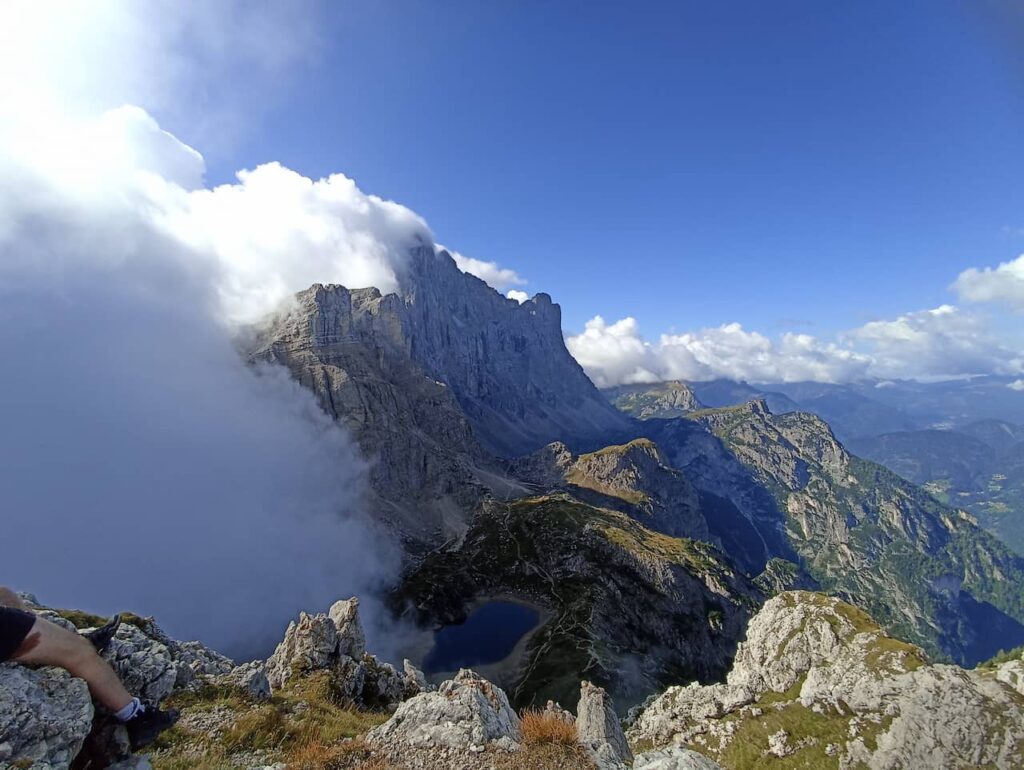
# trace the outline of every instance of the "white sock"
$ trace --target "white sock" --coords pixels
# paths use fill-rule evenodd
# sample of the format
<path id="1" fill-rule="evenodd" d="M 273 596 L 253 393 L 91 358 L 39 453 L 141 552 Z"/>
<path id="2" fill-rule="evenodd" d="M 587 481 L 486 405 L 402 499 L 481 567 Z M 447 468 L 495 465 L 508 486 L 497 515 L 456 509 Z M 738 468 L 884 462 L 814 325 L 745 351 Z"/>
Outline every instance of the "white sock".
<path id="1" fill-rule="evenodd" d="M 114 717 L 121 722 L 126 722 L 134 717 L 144 709 L 139 698 L 135 697 L 126 705 L 121 709 L 114 713 Z"/>

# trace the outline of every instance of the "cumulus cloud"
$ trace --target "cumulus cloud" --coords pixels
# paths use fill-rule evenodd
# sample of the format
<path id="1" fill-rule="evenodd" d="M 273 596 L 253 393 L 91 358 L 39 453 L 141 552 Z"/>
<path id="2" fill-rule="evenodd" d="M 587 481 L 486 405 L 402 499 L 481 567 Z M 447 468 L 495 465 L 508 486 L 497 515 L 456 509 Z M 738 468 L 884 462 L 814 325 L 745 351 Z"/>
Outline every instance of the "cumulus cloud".
<path id="1" fill-rule="evenodd" d="M 634 318 L 626 318 L 610 324 L 598 316 L 587 323 L 583 333 L 567 336 L 567 346 L 598 386 L 680 379 L 702 381 L 720 377 L 759 382 L 793 382 L 800 381 L 841 382 L 867 378 L 941 378 L 983 373 L 1013 374 L 1024 372 L 1024 353 L 1009 348 L 988 331 L 983 320 L 949 305 L 934 309 L 906 314 L 895 319 L 871 322 L 827 342 L 808 334 L 786 333 L 774 339 L 735 323 L 679 334 L 663 334 L 655 343 L 644 339 Z"/>
<path id="2" fill-rule="evenodd" d="M 466 273 L 476 276 L 501 293 L 512 286 L 523 285 L 528 282 L 521 278 L 514 270 L 502 267 L 492 261 L 484 261 L 469 257 L 445 247 L 439 247 L 451 255 L 459 269 Z"/>
<path id="3" fill-rule="evenodd" d="M 236 183 L 207 189 L 203 155 L 163 128 L 140 106 L 118 106 L 138 98 L 164 114 L 186 115 L 218 94 L 217 72 L 254 70 L 248 85 L 265 85 L 288 55 L 302 11 L 225 4 L 100 2 L 12 3 L 5 8 L 0 37 L 0 355 L 8 364 L 0 381 L 0 491 L 5 518 L 0 550 L 6 581 L 55 603 L 105 612 L 126 609 L 155 614 L 174 635 L 199 638 L 239 655 L 263 654 L 299 609 L 322 609 L 339 596 L 370 595 L 397 574 L 398 545 L 378 531 L 365 512 L 365 463 L 349 437 L 283 369 L 247 367 L 232 343 L 237 324 L 254 318 L 315 281 L 394 288 L 409 244 L 431 239 L 428 228 L 412 211 L 363 192 L 341 174 L 314 181 L 272 162 L 240 173 Z"/>
<path id="4" fill-rule="evenodd" d="M 1024 254 L 1015 259 L 1001 264 L 994 268 L 969 268 L 959 275 L 952 287 L 964 301 L 979 303 L 992 303 L 1004 306 L 1016 312 L 1024 312 Z"/>
<path id="5" fill-rule="evenodd" d="M 530 298 L 528 293 L 523 291 L 515 290 L 509 290 L 506 295 L 508 298 L 516 300 L 517 302 L 521 304 L 526 301 Z"/>
<path id="6" fill-rule="evenodd" d="M 128 608 L 157 615 L 171 632 L 200 638 L 241 655 L 263 653 L 299 608 L 322 608 L 338 596 L 371 593 L 396 574 L 398 547 L 376 531 L 364 512 L 365 467 L 350 439 L 282 369 L 246 367 L 232 344 L 232 321 L 270 306 L 285 293 L 302 287 L 311 276 L 349 281 L 385 269 L 388 251 L 422 222 L 405 210 L 364 195 L 343 176 L 315 182 L 273 165 L 240 175 L 240 184 L 212 190 L 187 189 L 201 178 L 201 156 L 169 135 L 141 110 L 128 107 L 89 122 L 70 122 L 47 137 L 59 153 L 40 153 L 8 132 L 0 151 L 0 353 L 8 364 L 1 382 L 0 480 L 6 516 L 0 554 L 8 580 L 53 602 L 108 612 Z"/>
<path id="7" fill-rule="evenodd" d="M 4 24 L 0 25 L 0 104 L 17 105 L 23 114 L 87 116 L 125 104 L 136 104 L 176 125 L 188 127 L 191 137 L 206 144 L 227 142 L 260 110 L 270 106 L 295 72 L 295 65 L 315 54 L 319 46 L 321 0 L 299 0 L 286 4 L 223 0 L 213 3 L 190 0 L 151 0 L 141 3 L 130 0 L 8 0 L 3 7 Z"/>
<path id="8" fill-rule="evenodd" d="M 1007 387 L 1015 391 L 1024 391 L 1024 379 L 1018 379 L 1008 384 Z"/>
<path id="9" fill-rule="evenodd" d="M 433 241 L 429 229 L 418 215 L 401 205 L 362 192 L 353 181 L 340 173 L 315 181 L 273 162 L 238 174 L 238 183 L 193 191 L 159 212 L 158 224 L 196 250 L 215 254 L 225 270 L 221 288 L 227 314 L 234 320 L 252 321 L 267 313 L 289 295 L 316 282 L 337 282 L 352 288 L 374 286 L 386 293 L 397 289 L 406 254 L 413 245 Z"/>
<path id="10" fill-rule="evenodd" d="M 950 305 L 944 305 L 937 308 L 904 314 L 895 319 L 871 322 L 845 335 L 851 344 L 866 348 L 872 357 L 871 374 L 881 377 L 913 377 L 938 379 L 975 374 L 1015 374 L 1024 371 L 1024 351 L 1012 349 L 990 332 L 984 318 Z"/>

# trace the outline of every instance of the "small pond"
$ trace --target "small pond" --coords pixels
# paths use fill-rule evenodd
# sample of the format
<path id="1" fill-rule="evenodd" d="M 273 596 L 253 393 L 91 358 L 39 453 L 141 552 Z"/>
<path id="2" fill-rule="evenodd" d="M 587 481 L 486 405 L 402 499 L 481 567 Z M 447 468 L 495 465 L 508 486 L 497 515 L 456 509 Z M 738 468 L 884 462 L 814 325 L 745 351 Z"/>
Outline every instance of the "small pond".
<path id="1" fill-rule="evenodd" d="M 427 674 L 451 671 L 466 667 L 499 662 L 509 655 L 523 636 L 536 627 L 540 618 L 538 611 L 522 604 L 494 599 L 482 605 L 471 613 L 463 624 L 442 627 L 435 635 L 433 647 L 424 660 L 423 669 Z"/>

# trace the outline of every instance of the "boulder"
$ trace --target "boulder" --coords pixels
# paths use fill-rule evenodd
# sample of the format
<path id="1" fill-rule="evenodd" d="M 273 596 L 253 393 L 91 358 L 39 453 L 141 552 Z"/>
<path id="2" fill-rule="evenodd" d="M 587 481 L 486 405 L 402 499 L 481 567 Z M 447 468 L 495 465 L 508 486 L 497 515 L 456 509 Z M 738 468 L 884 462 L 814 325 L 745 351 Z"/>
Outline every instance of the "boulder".
<path id="1" fill-rule="evenodd" d="M 354 597 L 333 603 L 328 614 L 313 614 L 301 613 L 298 622 L 290 622 L 284 638 L 266 664 L 266 675 L 272 689 L 281 689 L 294 677 L 322 670 L 329 671 L 338 696 L 365 707 L 393 709 L 402 701 L 426 689 L 425 677 L 408 662 L 401 673 L 392 665 L 366 652 L 365 637 L 358 614 L 359 600 Z"/>
<path id="2" fill-rule="evenodd" d="M 633 757 L 610 698 L 605 690 L 584 680 L 581 684 L 581 695 L 578 707 L 576 723 L 579 741 L 587 751 L 600 770 L 616 770 L 627 767 L 632 761 Z"/>
<path id="3" fill-rule="evenodd" d="M 7 768 L 24 766 L 39 770 L 66 769 L 78 753 L 92 726 L 94 710 L 85 681 L 74 678 L 62 669 L 48 667 L 32 669 L 13 663 L 0 664 L 0 767 Z"/>
<path id="4" fill-rule="evenodd" d="M 356 660 L 361 660 L 366 652 L 365 637 L 358 614 L 359 600 L 355 596 L 347 600 L 339 600 L 332 605 L 328 614 L 336 629 L 338 642 L 338 654 L 346 656 Z"/>
<path id="5" fill-rule="evenodd" d="M 1016 660 L 1000 665 L 998 668 L 995 676 L 997 680 L 1006 684 L 1016 690 L 1019 694 L 1024 695 L 1024 660 Z"/>
<path id="6" fill-rule="evenodd" d="M 178 668 L 167 645 L 129 623 L 122 623 L 102 656 L 112 665 L 128 691 L 149 703 L 158 704 L 172 692 L 178 679 Z"/>
<path id="7" fill-rule="evenodd" d="M 1020 681 L 1014 660 L 993 669 L 966 670 L 953 665 L 931 664 L 921 649 L 888 636 L 863 612 L 835 598 L 807 592 L 785 592 L 768 601 L 751 623 L 725 684 L 671 688 L 645 708 L 629 731 L 633 741 L 698 745 L 714 759 L 739 735 L 758 744 L 748 748 L 773 761 L 805 762 L 800 752 L 823 750 L 840 767 L 865 767 L 875 770 L 924 767 L 969 768 L 982 766 L 1008 770 L 1024 766 L 1024 702 L 1016 685 Z M 790 715 L 786 732 L 770 721 L 771 714 L 784 708 Z M 822 717 L 842 720 L 841 740 L 836 738 L 834 721 L 823 727 Z"/>
<path id="8" fill-rule="evenodd" d="M 422 693 L 401 704 L 389 720 L 371 731 L 366 738 L 369 742 L 388 747 L 423 747 L 442 746 L 460 749 L 480 749 L 489 744 L 508 750 L 516 750 L 521 740 L 520 723 L 504 692 L 472 671 L 463 668 L 452 680 L 444 681 L 436 692 Z"/>
<path id="9" fill-rule="evenodd" d="M 237 666 L 228 672 L 212 678 L 213 684 L 230 686 L 240 689 L 249 697 L 257 701 L 265 701 L 271 698 L 271 687 L 265 669 L 265 664 L 261 661 L 255 661 Z"/>
<path id="10" fill-rule="evenodd" d="M 338 661 L 338 637 L 336 625 L 327 615 L 321 614 L 312 615 L 302 612 L 297 622 L 290 622 L 284 638 L 267 661 L 266 672 L 272 688 L 281 689 L 291 677 L 312 671 L 329 668 Z"/>
<path id="11" fill-rule="evenodd" d="M 694 751 L 679 747 L 671 747 L 641 754 L 636 757 L 633 766 L 633 770 L 722 770 L 721 766 L 712 760 Z"/>

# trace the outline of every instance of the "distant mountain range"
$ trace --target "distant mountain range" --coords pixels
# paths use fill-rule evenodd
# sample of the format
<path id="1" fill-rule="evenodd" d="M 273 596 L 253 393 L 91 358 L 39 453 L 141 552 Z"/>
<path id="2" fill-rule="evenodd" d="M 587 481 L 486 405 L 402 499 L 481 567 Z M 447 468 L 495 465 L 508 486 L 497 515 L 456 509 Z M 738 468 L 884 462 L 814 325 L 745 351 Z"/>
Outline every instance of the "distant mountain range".
<path id="1" fill-rule="evenodd" d="M 403 539 L 408 555 L 404 578 L 391 597 L 394 608 L 428 626 L 457 622 L 488 597 L 512 599 L 540 607 L 544 621 L 526 640 L 510 688 L 520 705 L 556 698 L 573 703 L 580 677 L 600 682 L 628 705 L 671 683 L 693 678 L 710 682 L 724 675 L 749 618 L 770 594 L 793 587 L 824 589 L 862 606 L 889 628 L 938 656 L 971 663 L 1024 641 L 1024 561 L 962 514 L 904 478 L 848 453 L 840 439 L 872 436 L 869 430 L 921 429 L 946 396 L 931 388 L 924 411 L 910 410 L 904 395 L 915 387 L 899 383 L 867 391 L 867 386 L 759 386 L 726 381 L 627 387 L 602 395 L 564 347 L 559 308 L 544 293 L 519 304 L 459 270 L 448 254 L 425 247 L 413 252 L 397 293 L 316 285 L 298 295 L 289 310 L 248 331 L 242 344 L 251 361 L 280 363 L 316 395 L 326 412 L 351 430 L 369 463 L 372 506 L 379 521 Z M 950 421 L 959 425 L 970 410 L 960 406 Z"/>
<path id="2" fill-rule="evenodd" d="M 1024 416 L 1024 393 L 1009 387 L 1010 378 L 985 377 L 959 381 L 933 383 L 881 382 L 841 385 L 810 383 L 755 385 L 727 380 L 688 383 L 674 382 L 617 387 L 604 391 L 607 398 L 620 409 L 640 419 L 676 417 L 707 406 L 716 407 L 738 405 L 753 399 L 762 399 L 773 413 L 805 412 L 819 415 L 852 453 L 879 463 L 906 479 L 920 485 L 943 502 L 969 511 L 981 525 L 998 536 L 1018 553 L 1024 555 L 1024 426 L 1009 419 Z"/>

